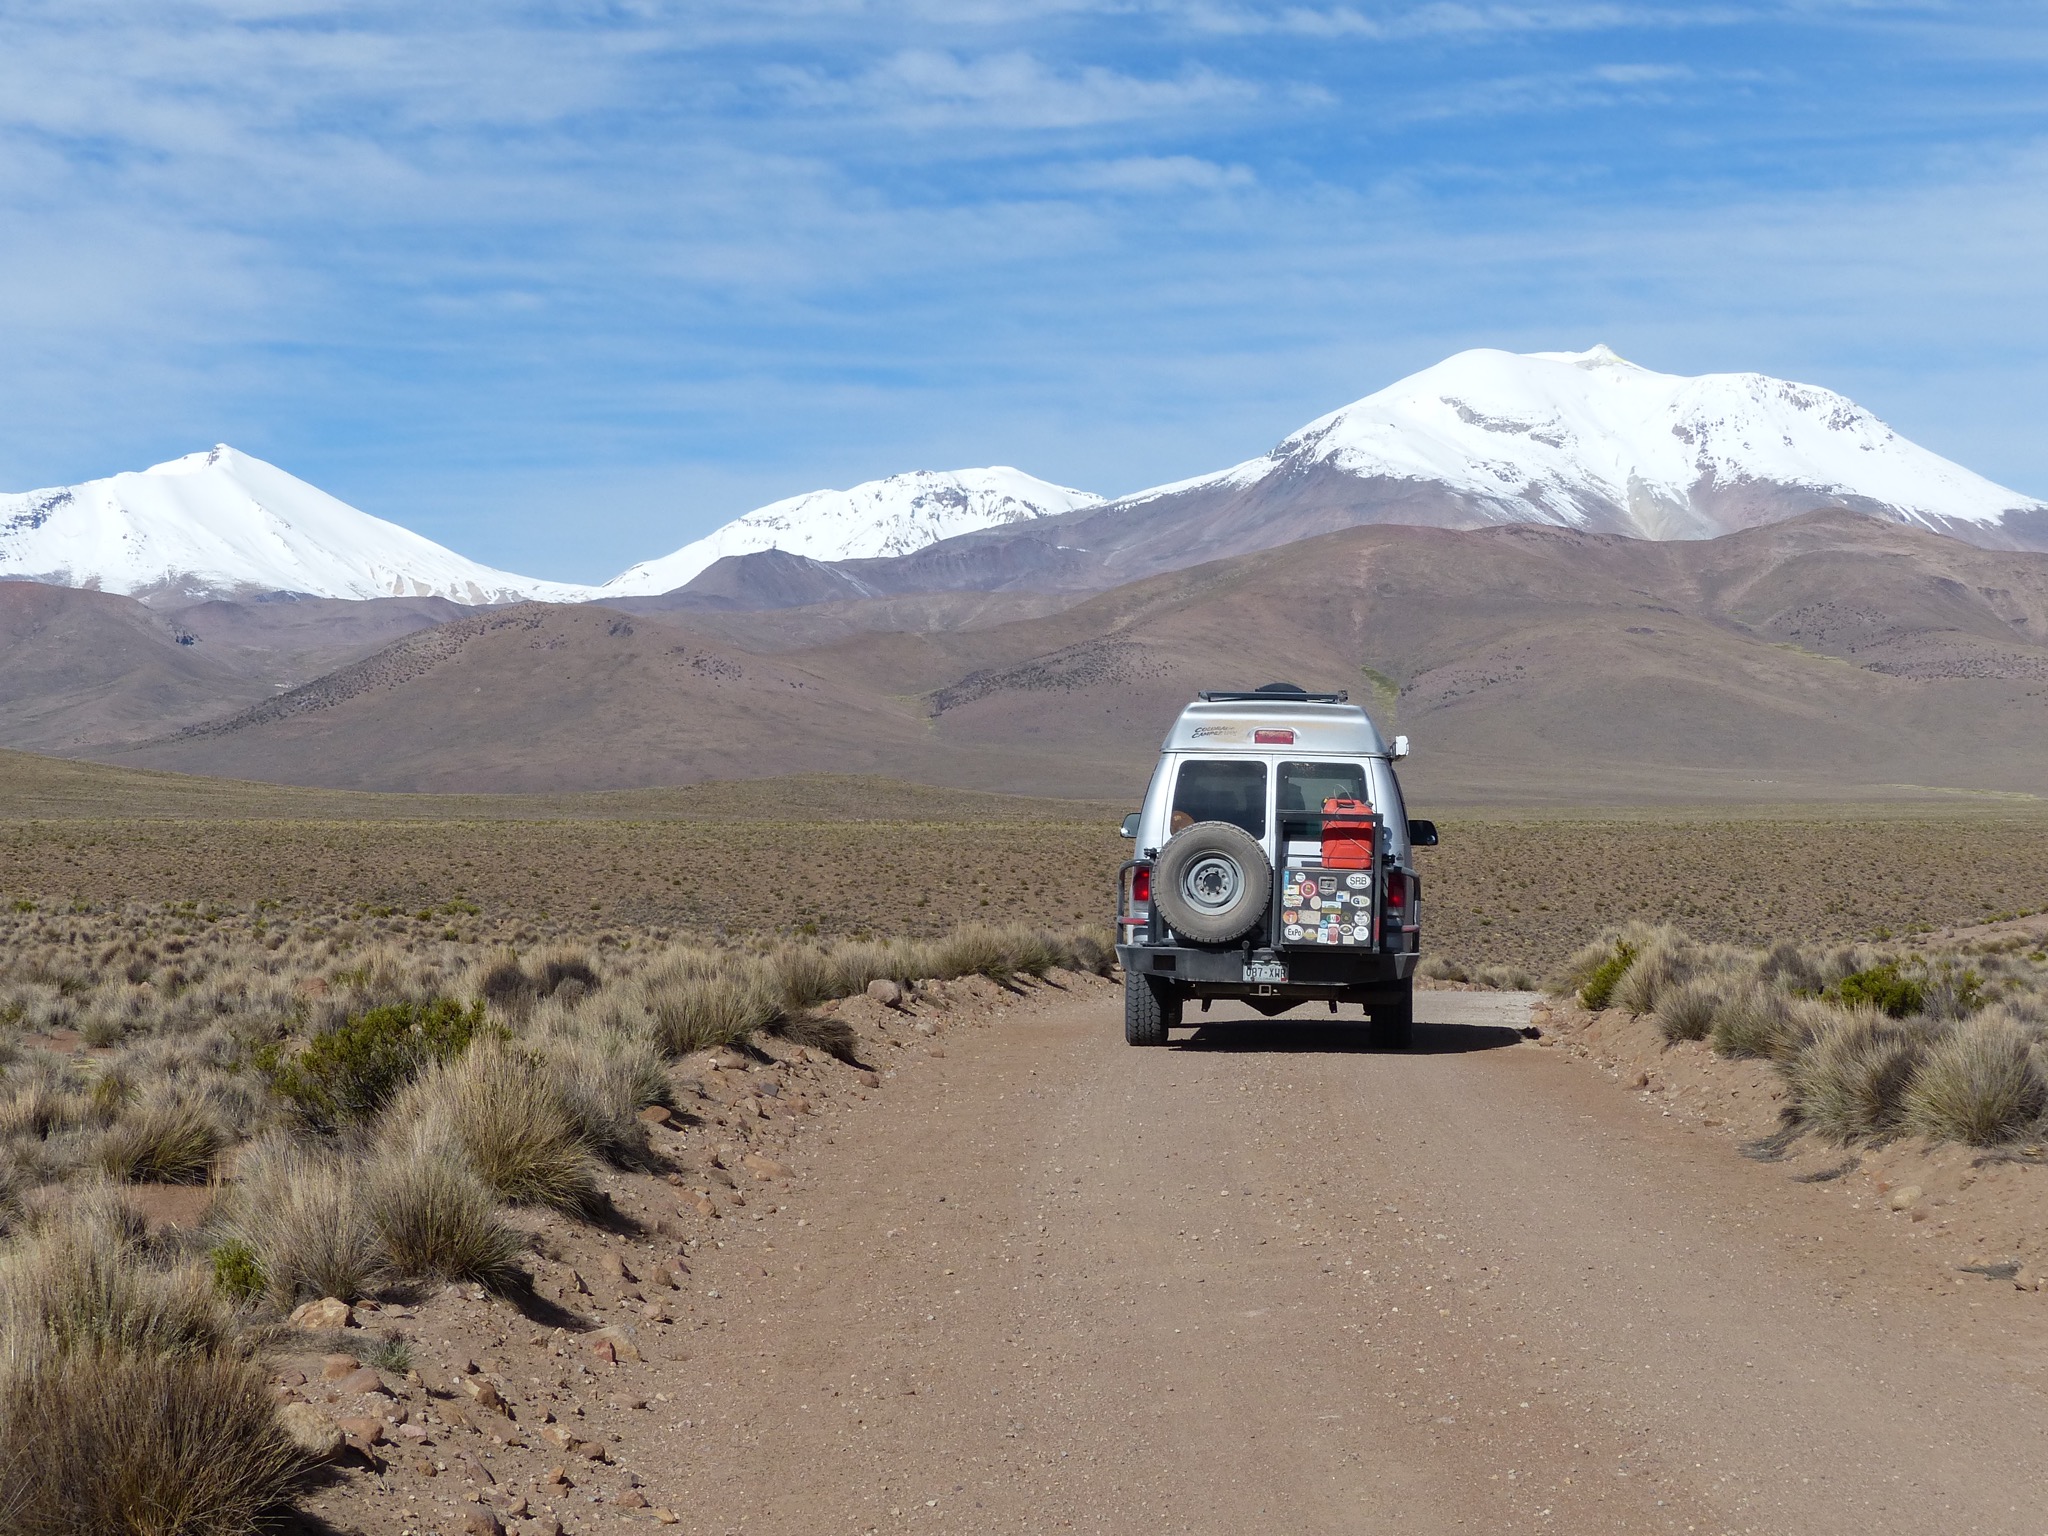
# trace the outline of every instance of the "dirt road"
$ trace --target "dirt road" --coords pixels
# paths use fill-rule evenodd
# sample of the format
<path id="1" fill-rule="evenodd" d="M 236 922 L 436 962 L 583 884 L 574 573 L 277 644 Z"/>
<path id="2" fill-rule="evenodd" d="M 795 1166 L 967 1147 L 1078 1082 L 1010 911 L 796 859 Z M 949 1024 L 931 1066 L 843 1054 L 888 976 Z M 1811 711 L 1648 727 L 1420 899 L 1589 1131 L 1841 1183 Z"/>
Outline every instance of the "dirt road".
<path id="1" fill-rule="evenodd" d="M 2048 1529 L 2047 1298 L 1931 1273 L 1867 1212 L 1857 1216 L 1641 1106 L 1596 1075 L 1518 1039 L 1523 999 L 1433 993 L 1412 1055 L 1369 1053 L 1359 1031 L 1250 1022 L 1219 1005 L 1193 1043 L 1160 1052 L 1127 1050 L 1112 1006 L 1091 1000 L 963 1034 L 810 1144 L 814 1159 L 781 1215 L 757 1228 L 731 1221 L 697 1266 L 714 1321 L 689 1336 L 663 1412 L 632 1414 L 630 1457 L 696 1532 L 1233 1532 L 2040 1532 Z"/>

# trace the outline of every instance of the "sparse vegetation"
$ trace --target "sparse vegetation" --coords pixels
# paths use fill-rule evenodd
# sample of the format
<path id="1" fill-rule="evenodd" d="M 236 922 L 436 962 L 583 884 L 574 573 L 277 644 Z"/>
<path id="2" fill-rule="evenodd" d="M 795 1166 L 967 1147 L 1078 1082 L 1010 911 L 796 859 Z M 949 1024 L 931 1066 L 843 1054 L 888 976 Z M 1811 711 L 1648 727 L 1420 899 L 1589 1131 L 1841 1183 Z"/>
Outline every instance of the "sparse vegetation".
<path id="1" fill-rule="evenodd" d="M 1654 1015 L 1666 1042 L 1706 1041 L 1718 1055 L 1771 1061 L 1783 1073 L 1799 1124 L 1842 1145 L 1906 1134 L 1985 1145 L 2043 1132 L 2048 1098 L 2048 956 L 2037 957 L 2023 938 L 1942 949 L 1841 945 L 1817 949 L 1783 939 L 1762 950 L 1699 943 L 1678 930 L 1635 925 L 1613 931 L 1573 956 L 1549 985 L 1558 994 L 1574 992 L 1587 1007 L 1606 1005 Z"/>

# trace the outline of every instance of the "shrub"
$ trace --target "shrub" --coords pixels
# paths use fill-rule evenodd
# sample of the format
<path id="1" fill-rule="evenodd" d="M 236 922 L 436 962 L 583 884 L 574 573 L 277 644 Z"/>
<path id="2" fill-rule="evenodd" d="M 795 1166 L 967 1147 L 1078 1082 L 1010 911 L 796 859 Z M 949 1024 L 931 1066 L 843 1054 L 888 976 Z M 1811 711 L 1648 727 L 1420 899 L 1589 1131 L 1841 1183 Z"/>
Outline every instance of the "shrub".
<path id="1" fill-rule="evenodd" d="M 1657 1016 L 1661 1033 L 1667 1042 L 1698 1041 L 1707 1039 L 1713 1029 L 1716 1017 L 1723 1005 L 1722 995 L 1714 984 L 1703 978 L 1695 978 L 1666 991 L 1659 999 Z"/>
<path id="2" fill-rule="evenodd" d="M 354 1166 L 314 1148 L 275 1140 L 252 1147 L 240 1160 L 241 1184 L 228 1231 L 254 1255 L 268 1298 L 282 1309 L 303 1300 L 331 1296 L 350 1301 L 367 1290 L 379 1266 L 379 1249 L 360 1188 L 360 1174 Z"/>
<path id="3" fill-rule="evenodd" d="M 1452 982 L 1465 982 L 1471 979 L 1469 971 L 1460 963 L 1448 957 L 1433 955 L 1425 958 L 1418 963 L 1416 974 L 1419 978 Z"/>
<path id="4" fill-rule="evenodd" d="M 269 1528 L 290 1497 L 303 1470 L 302 1457 L 279 1426 L 275 1402 L 261 1369 L 244 1360 L 204 1354 L 143 1355 L 66 1353 L 8 1373 L 0 1387 L 0 1527 L 13 1536 L 251 1536 Z"/>
<path id="5" fill-rule="evenodd" d="M 1846 1008 L 1872 1007 L 1896 1020 L 1922 1012 L 1925 1000 L 1923 988 L 1919 982 L 1901 975 L 1896 963 L 1887 962 L 1872 968 L 1849 974 L 1828 991 L 1828 995 Z"/>
<path id="6" fill-rule="evenodd" d="M 461 1059 L 437 1068 L 410 1087 L 394 1110 L 395 1117 L 452 1140 L 487 1187 L 504 1199 L 580 1213 L 595 1210 L 600 1198 L 592 1158 L 560 1096 L 535 1059 L 492 1041 L 480 1041 Z"/>
<path id="7" fill-rule="evenodd" d="M 329 1131 L 370 1118 L 383 1109 L 400 1089 L 429 1065 L 459 1056 L 486 1028 L 482 1004 L 465 1009 L 449 998 L 436 998 L 424 1003 L 401 1002 L 371 1009 L 312 1041 L 304 1050 L 271 1070 L 271 1084 L 313 1128 Z"/>
<path id="8" fill-rule="evenodd" d="M 1925 1031 L 1895 1022 L 1878 1009 L 1865 1005 L 1826 1026 L 1788 1065 L 1787 1078 L 1804 1123 L 1817 1132 L 1843 1145 L 1896 1132 L 1904 1115 L 1904 1095 L 1926 1053 Z"/>
<path id="9" fill-rule="evenodd" d="M 1594 967 L 1579 990 L 1579 999 L 1583 1006 L 1592 1011 L 1600 1011 L 1610 1006 L 1615 988 L 1634 961 L 1636 952 L 1631 944 L 1617 943 L 1607 958 Z"/>
<path id="10" fill-rule="evenodd" d="M 110 1177 L 123 1180 L 179 1184 L 203 1183 L 226 1138 L 216 1119 L 196 1105 L 167 1099 L 143 1105 L 129 1112 L 102 1133 L 93 1154 L 93 1164 Z"/>
<path id="11" fill-rule="evenodd" d="M 1990 1146 L 2027 1131 L 2048 1107 L 2048 1085 L 2027 1035 L 2000 1011 L 1989 1010 L 1959 1025 L 1932 1045 L 1904 1095 L 1904 1124 L 1908 1130 L 1930 1138 Z"/>
<path id="12" fill-rule="evenodd" d="M 516 960 L 505 959 L 487 969 L 478 987 L 479 995 L 485 1001 L 517 1016 L 529 1009 L 539 991 L 533 979 Z"/>
<path id="13" fill-rule="evenodd" d="M 387 1264 L 399 1277 L 415 1280 L 467 1280 L 501 1291 L 513 1287 L 521 1276 L 516 1263 L 526 1241 L 499 1217 L 495 1198 L 454 1146 L 416 1128 L 411 1135 L 394 1139 L 374 1162 L 365 1181 L 365 1206 Z"/>
<path id="14" fill-rule="evenodd" d="M 215 1288 L 220 1294 L 237 1303 L 252 1302 L 264 1293 L 267 1285 L 265 1270 L 254 1248 L 240 1238 L 228 1238 L 216 1244 L 208 1255 Z"/>

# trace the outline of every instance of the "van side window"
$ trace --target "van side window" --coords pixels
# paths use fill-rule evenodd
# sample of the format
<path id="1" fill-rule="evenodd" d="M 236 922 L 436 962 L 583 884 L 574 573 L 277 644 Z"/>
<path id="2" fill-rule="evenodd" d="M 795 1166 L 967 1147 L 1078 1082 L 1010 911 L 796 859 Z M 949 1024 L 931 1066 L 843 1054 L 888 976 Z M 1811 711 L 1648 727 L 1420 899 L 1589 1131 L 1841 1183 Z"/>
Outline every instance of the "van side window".
<path id="1" fill-rule="evenodd" d="M 1325 801 L 1331 799 L 1368 800 L 1365 769 L 1363 763 L 1293 761 L 1280 763 L 1277 808 L 1280 815 L 1321 812 Z"/>
<path id="2" fill-rule="evenodd" d="M 1257 838 L 1265 837 L 1267 769 L 1260 761 L 1189 761 L 1180 768 L 1172 807 L 1171 830 L 1176 831 L 1196 821 L 1223 821 L 1237 826 Z"/>

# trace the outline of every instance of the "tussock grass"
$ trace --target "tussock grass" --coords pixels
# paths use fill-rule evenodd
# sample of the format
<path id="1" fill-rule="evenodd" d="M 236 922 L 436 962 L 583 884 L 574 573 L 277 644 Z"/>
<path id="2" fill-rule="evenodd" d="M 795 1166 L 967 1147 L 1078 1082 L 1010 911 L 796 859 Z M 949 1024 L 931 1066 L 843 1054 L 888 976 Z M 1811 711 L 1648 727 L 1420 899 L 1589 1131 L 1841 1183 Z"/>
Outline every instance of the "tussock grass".
<path id="1" fill-rule="evenodd" d="M 236 1330 L 233 1316 L 216 1295 L 206 1273 L 194 1265 L 166 1268 L 157 1264 L 143 1226 L 110 1186 L 81 1190 L 69 1205 L 56 1209 L 0 1257 L 0 1369 L 32 1368 L 54 1355 L 128 1353 L 149 1356 L 220 1353 L 228 1348 Z"/>
<path id="2" fill-rule="evenodd" d="M 384 1262 L 361 1188 L 361 1169 L 355 1161 L 325 1148 L 276 1136 L 246 1151 L 240 1159 L 239 1184 L 227 1230 L 244 1245 L 255 1267 L 261 1293 L 281 1310 L 303 1301 L 331 1295 L 351 1301 L 367 1292 Z"/>
<path id="3" fill-rule="evenodd" d="M 415 1137 L 443 1136 L 488 1188 L 513 1203 L 542 1205 L 572 1213 L 589 1213 L 601 1201 L 594 1160 L 559 1092 L 536 1057 L 494 1041 L 477 1041 L 463 1057 L 436 1068 L 409 1087 L 392 1110 L 392 1122 Z"/>
<path id="4" fill-rule="evenodd" d="M 467 1280 L 501 1292 L 515 1286 L 520 1274 L 517 1263 L 527 1241 L 499 1216 L 498 1201 L 455 1146 L 422 1127 L 410 1135 L 395 1138 L 382 1149 L 364 1180 L 365 1207 L 386 1264 L 397 1277 L 418 1281 Z"/>
<path id="5" fill-rule="evenodd" d="M 203 1183 L 228 1139 L 218 1119 L 203 1106 L 169 1095 L 129 1110 L 102 1133 L 93 1152 L 93 1162 L 102 1173 L 119 1180 L 182 1184 Z"/>
<path id="6" fill-rule="evenodd" d="M 1668 1042 L 1704 1041 L 1711 1035 L 1718 1015 L 1725 1005 L 1721 987 L 1709 978 L 1695 978 L 1668 989 L 1660 996 L 1656 1011 L 1661 1032 Z"/>
<path id="7" fill-rule="evenodd" d="M 1927 1048 L 1925 1061 L 1905 1091 L 1902 1105 L 1905 1128 L 1933 1139 L 1991 1146 L 2034 1130 L 2048 1105 L 2048 1078 L 2044 1078 L 2039 1045 L 2004 1010 L 1991 1010 L 1958 1024 Z"/>
<path id="8" fill-rule="evenodd" d="M 243 1359 L 204 1354 L 94 1356 L 68 1353 L 0 1380 L 0 1529 L 12 1536 L 243 1536 L 271 1529 L 304 1470 L 300 1456 L 278 1424 L 273 1396 L 260 1368 Z"/>
<path id="9" fill-rule="evenodd" d="M 596 1154 L 619 1168 L 645 1165 L 648 1158 L 647 1129 L 638 1112 L 652 1105 L 673 1103 L 673 1092 L 663 1055 L 651 1040 L 606 1031 L 582 1036 L 557 1036 L 543 1043 L 542 1068 L 576 1136 Z"/>
<path id="10" fill-rule="evenodd" d="M 1904 1098 L 1927 1056 L 1928 1039 L 1924 1031 L 1901 1024 L 1880 1010 L 1866 1005 L 1848 1011 L 1818 1030 L 1811 1044 L 1788 1062 L 1786 1077 L 1802 1117 L 1810 1128 L 1841 1145 L 1875 1139 L 1897 1132 L 1904 1118 Z"/>

